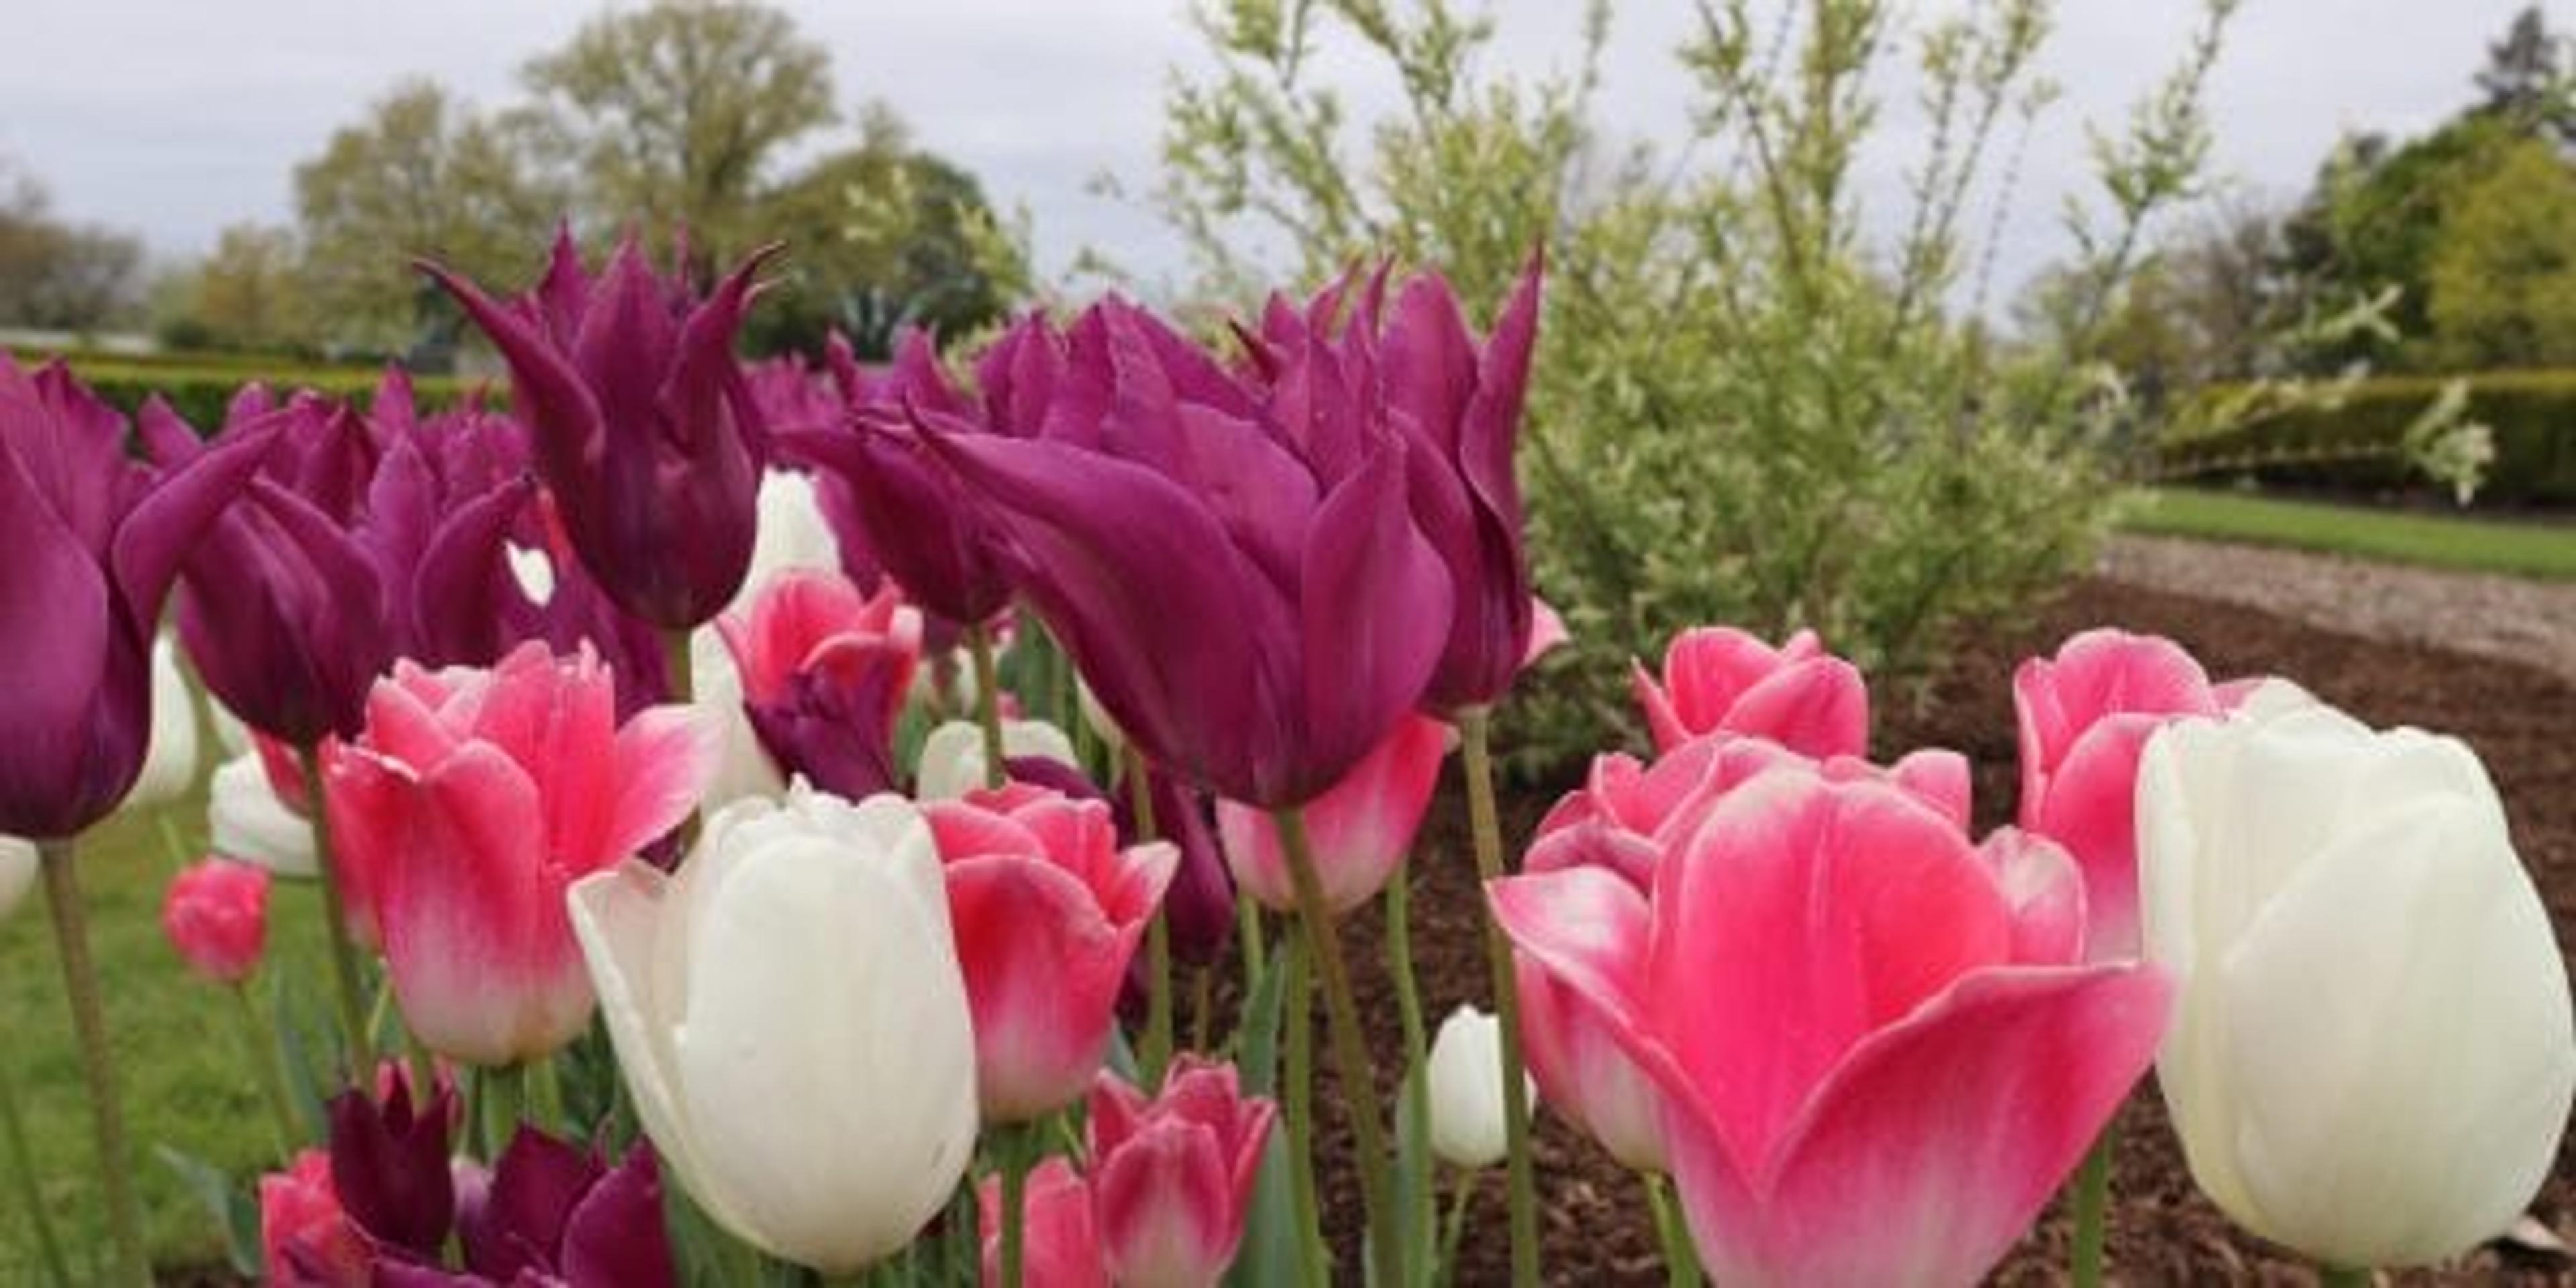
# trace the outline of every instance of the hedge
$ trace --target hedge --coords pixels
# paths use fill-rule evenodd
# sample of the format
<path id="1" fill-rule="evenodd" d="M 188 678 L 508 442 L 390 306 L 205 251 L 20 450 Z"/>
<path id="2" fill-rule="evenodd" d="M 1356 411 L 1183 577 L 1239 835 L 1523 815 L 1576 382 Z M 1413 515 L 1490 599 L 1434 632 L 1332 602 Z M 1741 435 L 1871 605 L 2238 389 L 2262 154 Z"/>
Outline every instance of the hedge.
<path id="1" fill-rule="evenodd" d="M 2443 377 L 2386 377 L 2363 380 L 2339 406 L 2276 415 L 2232 431 L 2165 446 L 2159 472 L 2169 477 L 2223 471 L 2253 474 L 2264 481 L 2365 489 L 2402 488 L 2418 483 L 2395 450 L 2405 429 L 2432 403 L 2448 380 Z M 2469 377 L 2468 417 L 2491 427 L 2496 454 L 2477 500 L 2508 505 L 2576 506 L 2576 369 L 2486 373 Z"/>
<path id="2" fill-rule="evenodd" d="M 303 388 L 363 405 L 371 400 L 383 376 L 379 368 L 343 366 L 298 366 L 288 360 L 249 361 L 238 355 L 182 355 L 178 358 L 131 358 L 123 355 L 73 356 L 69 357 L 75 373 L 105 401 L 131 414 L 156 392 L 196 429 L 210 433 L 223 423 L 229 403 L 242 386 L 255 380 L 281 392 Z M 486 382 L 434 376 L 414 376 L 415 401 L 424 412 L 452 405 Z M 24 365 L 47 360 L 51 354 L 19 354 L 15 358 Z"/>

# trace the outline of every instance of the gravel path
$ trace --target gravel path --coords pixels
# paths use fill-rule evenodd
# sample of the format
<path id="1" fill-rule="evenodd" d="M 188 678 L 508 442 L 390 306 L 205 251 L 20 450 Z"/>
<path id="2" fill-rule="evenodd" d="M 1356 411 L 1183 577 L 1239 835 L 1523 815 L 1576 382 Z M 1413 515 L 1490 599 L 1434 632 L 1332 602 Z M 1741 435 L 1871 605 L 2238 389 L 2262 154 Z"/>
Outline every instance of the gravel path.
<path id="1" fill-rule="evenodd" d="M 2099 571 L 2116 582 L 2244 604 L 2341 632 L 2379 639 L 2406 641 L 2535 666 L 2576 682 L 2576 583 L 2432 570 L 2266 547 L 2148 536 L 2119 536 L 2104 549 Z"/>

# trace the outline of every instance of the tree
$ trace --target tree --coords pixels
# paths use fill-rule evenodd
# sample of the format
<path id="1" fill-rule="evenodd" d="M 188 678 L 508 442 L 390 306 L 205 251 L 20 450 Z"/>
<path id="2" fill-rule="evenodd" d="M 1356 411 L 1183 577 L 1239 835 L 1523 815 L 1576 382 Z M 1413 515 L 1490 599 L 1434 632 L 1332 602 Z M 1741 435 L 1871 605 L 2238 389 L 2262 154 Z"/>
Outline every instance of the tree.
<path id="1" fill-rule="evenodd" d="M 41 183 L 12 164 L 0 160 L 0 323 L 79 331 L 94 330 L 131 313 L 139 303 L 141 244 L 135 237 L 93 225 L 74 226 L 54 217 L 49 193 Z"/>
<path id="2" fill-rule="evenodd" d="M 2542 141 L 2518 139 L 2484 175 L 2452 192 L 2444 203 L 2441 241 L 2427 270 L 2434 351 L 2457 367 L 2478 368 L 2576 364 L 2576 172 Z"/>
<path id="3" fill-rule="evenodd" d="M 427 287 L 410 263 L 416 257 L 436 259 L 482 280 L 512 280 L 527 273 L 549 228 L 564 216 L 569 194 L 537 171 L 522 132 L 507 121 L 484 116 L 431 82 L 411 80 L 374 102 L 362 120 L 335 133 L 321 154 L 296 167 L 295 184 L 304 276 L 317 314 L 330 319 L 333 340 L 371 348 L 398 349 L 424 334 L 452 335 L 456 314 L 443 293 Z"/>
<path id="4" fill-rule="evenodd" d="M 299 349 L 311 342 L 310 315 L 298 272 L 298 249 L 292 231 L 281 227 L 240 223 L 223 229 L 215 249 L 198 268 L 189 313 L 216 346 L 248 350 Z"/>
<path id="5" fill-rule="evenodd" d="M 769 168 L 786 145 L 836 120 L 828 53 L 800 35 L 786 14 L 750 0 L 657 0 L 644 10 L 604 15 L 586 24 L 564 48 L 530 62 L 523 75 L 554 138 L 582 173 L 593 215 L 610 224 L 640 223 L 657 240 L 684 228 L 694 252 L 707 263 L 739 253 L 764 231 L 750 217 Z"/>
<path id="6" fill-rule="evenodd" d="M 2520 10 L 2504 37 L 2489 46 L 2489 64 L 2476 75 L 2476 86 L 2488 96 L 2481 110 L 2513 121 L 2518 132 L 2546 132 L 2562 143 L 2576 143 L 2576 100 L 2571 83 L 2567 40 L 2550 32 L 2543 11 L 2535 4 Z"/>

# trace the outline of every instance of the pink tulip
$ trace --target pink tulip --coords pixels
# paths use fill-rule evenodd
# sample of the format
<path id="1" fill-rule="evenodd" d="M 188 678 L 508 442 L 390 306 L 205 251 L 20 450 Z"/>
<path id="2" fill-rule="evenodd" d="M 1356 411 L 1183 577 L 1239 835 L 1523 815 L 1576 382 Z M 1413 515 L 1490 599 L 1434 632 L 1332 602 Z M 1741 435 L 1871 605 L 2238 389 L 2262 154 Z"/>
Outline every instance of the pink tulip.
<path id="1" fill-rule="evenodd" d="M 1633 688 L 1660 751 L 1667 751 L 1694 736 L 1718 731 L 1763 736 L 1810 757 L 1867 754 L 1868 699 L 1861 675 L 1849 662 L 1825 652 L 1813 631 L 1800 631 L 1776 650 L 1746 632 L 1729 627 L 1701 627 L 1681 633 L 1667 648 L 1660 682 L 1640 664 L 1634 669 Z"/>
<path id="2" fill-rule="evenodd" d="M 1270 1099 L 1241 1096 L 1235 1068 L 1184 1053 L 1167 1072 L 1161 1094 L 1151 1101 L 1110 1074 L 1102 1073 L 1091 1095 L 1089 1124 L 1095 1210 L 1103 1252 L 1116 1281 L 1127 1288 L 1206 1288 L 1217 1283 L 1237 1253 L 1275 1110 Z"/>
<path id="3" fill-rule="evenodd" d="M 774 578 L 746 612 L 724 614 L 716 623 L 741 678 L 744 710 L 766 753 L 788 774 L 803 774 L 818 787 L 855 800 L 895 786 L 892 742 L 922 649 L 923 620 L 889 581 L 870 597 L 838 573 L 797 569 Z"/>
<path id="4" fill-rule="evenodd" d="M 2226 705 L 2196 660 L 2172 640 L 2098 628 L 2072 636 L 2051 658 L 2029 658 L 2015 671 L 2014 689 L 2021 767 L 2019 822 L 2022 829 L 2053 838 L 2074 856 L 2084 876 L 2090 954 L 2095 961 L 2135 957 L 2140 950 L 2134 792 L 2140 758 L 2148 737 L 2174 717 L 2217 715 Z"/>
<path id="5" fill-rule="evenodd" d="M 162 912 L 165 933 L 191 971 L 212 982 L 229 986 L 245 982 L 257 968 L 264 948 L 270 879 L 269 871 L 253 865 L 212 857 L 186 869 L 172 882 Z"/>
<path id="6" fill-rule="evenodd" d="M 2152 964 L 2081 964 L 2082 893 L 2072 861 L 2047 841 L 2006 833 L 1979 849 L 1946 820 L 1888 785 L 1783 767 L 1719 797 L 1656 858 L 1649 892 L 1601 868 L 1579 867 L 1497 880 L 1487 887 L 1493 911 L 1526 960 L 1603 1025 L 1664 1095 L 1663 1133 L 1693 1238 L 1717 1283 L 1965 1283 L 1977 1280 L 2014 1244 L 2152 1059 L 2171 1005 L 2171 983 Z"/>
<path id="7" fill-rule="evenodd" d="M 1350 772 L 1302 810 L 1326 904 L 1337 917 L 1366 902 L 1384 888 L 1412 845 L 1436 785 L 1449 729 L 1443 723 L 1418 714 L 1407 714 Z M 1296 901 L 1275 821 L 1267 812 L 1235 801 L 1219 801 L 1216 813 L 1222 847 L 1239 887 L 1273 911 L 1294 912 Z"/>
<path id="8" fill-rule="evenodd" d="M 326 1285 L 332 1288 L 362 1288 L 369 1283 L 371 1256 L 363 1237 L 346 1216 L 333 1183 L 330 1158 L 323 1150 L 307 1149 L 298 1153 L 287 1170 L 262 1176 L 257 1186 L 265 1283 L 272 1285 Z"/>
<path id="9" fill-rule="evenodd" d="M 1103 1266 L 1090 1189 L 1064 1156 L 1050 1156 L 1028 1174 L 1024 1196 L 1022 1281 L 1026 1288 L 1106 1288 L 1109 1282 Z M 987 1285 L 1000 1284 L 1001 1213 L 998 1177 L 984 1180 L 978 1190 L 982 1252 L 982 1280 Z"/>
<path id="10" fill-rule="evenodd" d="M 1115 1023 L 1114 1007 L 1129 961 L 1177 867 L 1178 853 L 1168 842 L 1119 849 L 1110 808 L 1103 802 L 1069 798 L 1048 789 L 1017 783 L 924 806 L 944 866 L 950 912 L 973 1021 L 979 1098 L 987 1122 L 1020 1122 L 1044 1116 L 1079 1100 L 1102 1065 Z"/>
<path id="11" fill-rule="evenodd" d="M 580 877 L 612 867 L 675 827 L 691 810 L 716 754 L 712 732 L 682 707 L 651 708 L 618 725 L 614 678 L 590 649 L 560 659 L 530 642 L 489 670 L 455 668 L 432 672 L 404 662 L 371 690 L 361 737 L 326 754 L 327 804 L 342 860 L 372 893 L 379 936 L 407 1025 L 432 1050 L 470 1064 L 508 1065 L 546 1055 L 578 1035 L 588 1021 L 595 997 L 565 911 L 565 888 Z"/>

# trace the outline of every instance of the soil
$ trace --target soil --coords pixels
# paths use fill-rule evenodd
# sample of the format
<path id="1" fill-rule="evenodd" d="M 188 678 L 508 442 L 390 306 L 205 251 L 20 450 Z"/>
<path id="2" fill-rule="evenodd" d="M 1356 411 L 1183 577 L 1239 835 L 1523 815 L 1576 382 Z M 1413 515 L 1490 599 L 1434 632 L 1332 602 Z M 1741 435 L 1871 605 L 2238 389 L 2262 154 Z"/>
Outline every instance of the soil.
<path id="1" fill-rule="evenodd" d="M 1951 746 L 1973 759 L 1980 830 L 2010 818 L 2016 769 L 2009 677 L 2016 662 L 2087 626 L 2109 623 L 2179 639 L 2219 677 L 2278 672 L 2374 724 L 2415 724 L 2463 736 L 2481 754 L 2503 791 L 2518 847 L 2549 904 L 2563 953 L 2576 941 L 2576 714 L 2576 684 L 2539 669 L 2402 642 L 2378 642 L 2252 609 L 2094 578 L 2077 584 L 2021 631 L 1986 634 L 1963 645 L 1918 706 L 1882 699 L 1876 734 L 1881 755 L 1923 745 Z M 2112 1281 L 2127 1284 L 2313 1284 L 2311 1267 L 2235 1227 L 2192 1186 L 2150 1077 L 2121 1113 L 2108 1252 Z M 1664 1279 L 1638 1181 L 1542 1109 L 1535 1143 L 1548 1282 L 1569 1285 L 1648 1285 Z M 1474 879 L 1460 799 L 1444 788 L 1412 864 L 1415 954 L 1430 1022 L 1486 992 Z M 1338 1116 L 1321 1022 L 1317 1030 L 1318 1097 L 1326 1133 L 1324 1199 L 1342 1282 L 1356 1282 L 1361 1201 Z M 2493 1244 L 2448 1267 L 2381 1277 L 2384 1284 L 2576 1284 L 2576 1269 L 2564 1257 Z M 1375 916 L 1360 914 L 1343 928 L 1382 1080 L 1394 1066 L 1401 1041 Z M 1499 1168 L 1483 1181 L 1469 1216 L 1459 1284 L 1508 1283 L 1508 1257 Z M 1993 1277 L 2004 1285 L 2062 1282 L 2070 1225 L 2054 1208 Z M 2563 1238 L 2576 1230 L 2576 1150 L 2563 1142 L 2554 1171 L 2532 1210 Z M 1506 837 L 1524 838 L 1555 793 L 1535 790 L 1506 796 Z"/>

